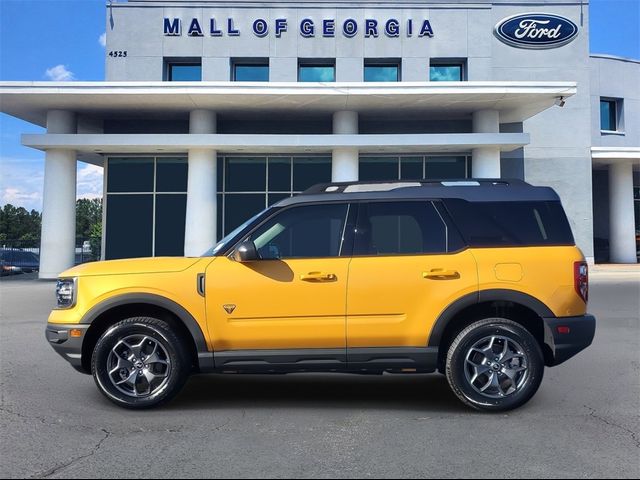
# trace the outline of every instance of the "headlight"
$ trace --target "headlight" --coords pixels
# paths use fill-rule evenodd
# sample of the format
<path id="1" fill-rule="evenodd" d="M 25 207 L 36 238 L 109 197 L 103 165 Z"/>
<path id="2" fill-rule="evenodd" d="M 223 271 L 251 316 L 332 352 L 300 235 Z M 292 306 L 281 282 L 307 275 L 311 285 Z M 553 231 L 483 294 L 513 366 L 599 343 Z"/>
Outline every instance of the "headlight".
<path id="1" fill-rule="evenodd" d="M 62 309 L 66 309 L 71 308 L 75 305 L 76 299 L 76 286 L 77 280 L 75 277 L 70 279 L 59 279 L 57 283 L 56 288 L 57 307 Z"/>

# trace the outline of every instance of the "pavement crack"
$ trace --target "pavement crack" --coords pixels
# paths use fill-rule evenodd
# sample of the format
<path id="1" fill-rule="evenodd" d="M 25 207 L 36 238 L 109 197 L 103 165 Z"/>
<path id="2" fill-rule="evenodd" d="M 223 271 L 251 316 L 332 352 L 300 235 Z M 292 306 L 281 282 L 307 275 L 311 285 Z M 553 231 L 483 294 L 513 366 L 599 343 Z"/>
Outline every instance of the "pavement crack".
<path id="1" fill-rule="evenodd" d="M 103 443 L 113 434 L 107 430 L 103 428 L 99 430 L 105 434 L 95 445 L 88 453 L 75 457 L 64 463 L 56 466 L 40 474 L 35 475 L 30 478 L 48 478 L 73 465 L 79 462 L 96 454 L 100 449 Z"/>
<path id="2" fill-rule="evenodd" d="M 597 414 L 596 410 L 589 406 L 585 405 L 583 406 L 589 410 L 589 415 L 607 425 L 619 428 L 629 434 L 634 443 L 637 448 L 640 448 L 640 440 L 638 437 L 638 433 L 630 429 L 623 425 L 618 424 L 607 419 Z"/>

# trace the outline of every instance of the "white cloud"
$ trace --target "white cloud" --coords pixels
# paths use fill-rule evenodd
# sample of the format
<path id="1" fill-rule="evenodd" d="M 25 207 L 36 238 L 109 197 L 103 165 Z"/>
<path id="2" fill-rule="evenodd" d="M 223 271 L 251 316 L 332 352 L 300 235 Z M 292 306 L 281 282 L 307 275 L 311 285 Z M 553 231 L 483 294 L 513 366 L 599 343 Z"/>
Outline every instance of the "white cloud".
<path id="1" fill-rule="evenodd" d="M 52 81 L 72 81 L 76 79 L 74 73 L 67 69 L 68 68 L 64 65 L 61 64 L 50 68 L 45 71 L 45 77 Z"/>
<path id="2" fill-rule="evenodd" d="M 99 43 L 103 48 L 106 47 L 106 33 L 103 33 L 99 36 L 98 41 Z"/>
<path id="3" fill-rule="evenodd" d="M 82 162 L 78 163 L 77 178 L 77 198 L 89 199 L 98 198 L 102 198 L 103 190 L 103 168 L 92 164 L 86 164 Z"/>

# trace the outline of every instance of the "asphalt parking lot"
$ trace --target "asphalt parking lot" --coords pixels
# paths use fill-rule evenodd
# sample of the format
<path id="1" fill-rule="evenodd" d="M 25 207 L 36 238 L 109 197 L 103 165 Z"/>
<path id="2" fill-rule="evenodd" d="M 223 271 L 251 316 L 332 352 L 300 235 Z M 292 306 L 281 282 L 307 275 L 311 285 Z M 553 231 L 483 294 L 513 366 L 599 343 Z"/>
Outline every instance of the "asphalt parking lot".
<path id="1" fill-rule="evenodd" d="M 600 320 L 594 346 L 558 368 L 548 369 L 540 391 L 528 405 L 505 416 L 474 413 L 456 401 L 443 376 L 403 376 L 295 375 L 262 377 L 250 376 L 193 376 L 182 393 L 172 404 L 159 410 L 132 412 L 116 408 L 99 394 L 91 377 L 78 374 L 46 344 L 43 331 L 48 313 L 53 304 L 54 283 L 16 278 L 0 282 L 0 477 L 123 477 L 138 478 L 177 477 L 440 477 L 507 478 L 511 477 L 628 478 L 640 476 L 640 276 L 623 273 L 592 278 L 590 309 Z"/>

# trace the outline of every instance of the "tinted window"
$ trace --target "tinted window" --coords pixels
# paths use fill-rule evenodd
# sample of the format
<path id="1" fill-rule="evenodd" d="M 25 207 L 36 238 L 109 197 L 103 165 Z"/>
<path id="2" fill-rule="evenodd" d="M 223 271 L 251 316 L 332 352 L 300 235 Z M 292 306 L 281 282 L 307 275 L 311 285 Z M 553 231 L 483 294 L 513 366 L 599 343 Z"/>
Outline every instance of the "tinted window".
<path id="1" fill-rule="evenodd" d="M 136 257 L 147 257 L 152 255 L 153 205 L 153 194 L 126 195 L 107 195 L 106 248 L 105 255 L 107 259 L 129 258 Z"/>
<path id="2" fill-rule="evenodd" d="M 266 189 L 266 157 L 237 157 L 226 159 L 226 177 L 225 190 L 228 192 L 264 192 Z"/>
<path id="3" fill-rule="evenodd" d="M 617 123 L 616 102 L 613 100 L 600 100 L 600 107 L 601 130 L 612 131 L 617 131 Z"/>
<path id="4" fill-rule="evenodd" d="M 201 81 L 202 77 L 202 68 L 201 64 L 174 63 L 176 64 L 168 64 L 168 81 Z"/>
<path id="5" fill-rule="evenodd" d="M 251 237 L 263 259 L 312 258 L 335 257 L 340 256 L 342 239 L 348 210 L 348 204 L 327 204 L 323 205 L 300 206 L 288 209 L 278 214 L 259 228 Z"/>
<path id="6" fill-rule="evenodd" d="M 259 194 L 226 194 L 224 200 L 224 231 L 226 235 L 257 213 L 265 209 L 266 203 L 266 194 L 263 193 Z"/>
<path id="7" fill-rule="evenodd" d="M 560 202 L 469 202 L 461 200 L 450 199 L 444 202 L 465 240 L 470 246 L 485 247 L 495 246 L 550 245 L 573 245 L 574 241 L 568 221 Z"/>
<path id="8" fill-rule="evenodd" d="M 109 158 L 108 163 L 107 184 L 108 192 L 153 192 L 154 188 L 154 158 Z"/>
<path id="9" fill-rule="evenodd" d="M 399 74 L 400 70 L 398 65 L 390 65 L 373 64 L 369 65 L 365 65 L 364 72 L 364 82 L 399 82 Z"/>
<path id="10" fill-rule="evenodd" d="M 184 255 L 185 224 L 186 210 L 186 195 L 180 194 L 164 194 L 156 196 L 156 213 L 155 236 L 155 256 L 180 256 Z"/>
<path id="11" fill-rule="evenodd" d="M 447 252 L 447 230 L 445 225 L 431 202 L 412 201 L 414 202 L 395 202 L 362 204 L 359 211 L 354 255 L 381 255 L 443 253 Z"/>
<path id="12" fill-rule="evenodd" d="M 335 65 L 308 65 L 302 64 L 299 66 L 298 79 L 299 82 L 335 82 Z"/>
<path id="13" fill-rule="evenodd" d="M 332 166 L 330 157 L 296 157 L 293 161 L 293 191 L 303 191 L 316 184 L 331 181 L 331 172 Z"/>
<path id="14" fill-rule="evenodd" d="M 359 164 L 359 177 L 361 181 L 398 180 L 399 177 L 399 166 L 397 157 L 361 157 Z"/>
<path id="15" fill-rule="evenodd" d="M 466 158 L 463 156 L 445 156 L 441 157 L 428 157 L 425 166 L 427 178 L 436 179 L 461 179 L 467 177 L 466 166 Z"/>
<path id="16" fill-rule="evenodd" d="M 240 82 L 252 82 L 250 81 L 259 82 L 265 82 L 269 81 L 269 68 L 268 64 L 234 64 L 234 73 L 233 80 Z"/>
<path id="17" fill-rule="evenodd" d="M 188 170 L 187 159 L 183 158 L 158 158 L 156 168 L 156 192 L 186 192 L 187 188 Z"/>
<path id="18" fill-rule="evenodd" d="M 463 66 L 460 64 L 452 64 L 448 65 L 443 64 L 439 65 L 430 65 L 430 81 L 463 81 Z"/>

